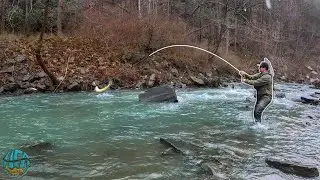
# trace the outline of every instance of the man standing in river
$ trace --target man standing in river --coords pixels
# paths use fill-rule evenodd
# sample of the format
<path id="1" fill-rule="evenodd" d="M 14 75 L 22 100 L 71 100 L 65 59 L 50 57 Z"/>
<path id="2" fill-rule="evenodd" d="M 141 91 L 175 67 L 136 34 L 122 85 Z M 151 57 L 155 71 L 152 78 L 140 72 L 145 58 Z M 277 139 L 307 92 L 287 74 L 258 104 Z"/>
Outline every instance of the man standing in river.
<path id="1" fill-rule="evenodd" d="M 256 100 L 253 113 L 253 116 L 256 123 L 261 123 L 263 112 L 270 104 L 272 102 L 273 98 L 273 75 L 271 63 L 267 63 L 268 61 L 266 58 L 265 61 L 261 62 L 259 66 L 259 73 L 252 75 L 250 75 L 243 71 L 240 71 L 239 73 L 241 77 L 241 81 L 244 83 L 251 85 L 256 89 Z"/>

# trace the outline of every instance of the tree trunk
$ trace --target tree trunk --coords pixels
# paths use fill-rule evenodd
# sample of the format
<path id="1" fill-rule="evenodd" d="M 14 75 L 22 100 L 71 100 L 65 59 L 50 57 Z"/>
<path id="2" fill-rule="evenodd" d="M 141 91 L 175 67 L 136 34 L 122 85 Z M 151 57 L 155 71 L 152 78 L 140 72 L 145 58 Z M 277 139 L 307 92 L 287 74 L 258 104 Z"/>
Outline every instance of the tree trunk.
<path id="1" fill-rule="evenodd" d="M 238 24 L 237 17 L 235 17 L 235 26 L 234 33 L 235 31 L 234 36 L 234 51 L 236 51 L 237 47 L 237 37 L 238 31 L 237 33 L 238 29 Z"/>
<path id="2" fill-rule="evenodd" d="M 25 0 L 25 7 L 24 9 L 25 13 L 24 11 L 25 16 L 24 19 L 25 17 L 24 22 L 24 32 L 26 36 L 29 32 L 29 5 L 28 1 L 30 0 Z"/>
<path id="3" fill-rule="evenodd" d="M 57 32 L 58 36 L 61 36 L 62 34 L 62 10 L 63 0 L 59 0 L 58 3 L 58 7 L 57 12 L 58 10 L 57 15 Z"/>
<path id="4" fill-rule="evenodd" d="M 229 12 L 227 12 L 226 19 L 226 45 L 225 54 L 228 55 L 229 47 L 229 46 L 230 42 L 229 44 L 230 38 L 229 27 L 230 23 L 229 18 Z"/>
<path id="5" fill-rule="evenodd" d="M 142 16 L 141 11 L 141 0 L 138 0 L 138 4 L 139 18 L 143 17 Z"/>
<path id="6" fill-rule="evenodd" d="M 171 12 L 171 6 L 170 8 L 171 4 L 170 0 L 168 0 L 168 16 L 170 16 Z"/>
<path id="7" fill-rule="evenodd" d="M 148 3 L 148 13 L 150 16 L 151 12 L 151 0 L 149 0 Z"/>
<path id="8" fill-rule="evenodd" d="M 44 16 L 43 25 L 42 23 L 41 31 L 38 43 L 35 51 L 36 57 L 38 63 L 46 74 L 48 75 L 52 82 L 54 86 L 58 85 L 59 83 L 58 79 L 55 76 L 52 72 L 48 70 L 42 59 L 40 52 L 41 52 L 42 44 L 45 28 L 47 21 L 48 12 L 49 0 L 46 0 Z"/>
<path id="9" fill-rule="evenodd" d="M 0 4 L 1 8 L 0 13 L 1 17 L 0 21 L 1 19 L 0 24 L 0 34 L 4 33 L 5 29 L 5 22 L 6 10 L 7 0 L 1 0 Z"/>

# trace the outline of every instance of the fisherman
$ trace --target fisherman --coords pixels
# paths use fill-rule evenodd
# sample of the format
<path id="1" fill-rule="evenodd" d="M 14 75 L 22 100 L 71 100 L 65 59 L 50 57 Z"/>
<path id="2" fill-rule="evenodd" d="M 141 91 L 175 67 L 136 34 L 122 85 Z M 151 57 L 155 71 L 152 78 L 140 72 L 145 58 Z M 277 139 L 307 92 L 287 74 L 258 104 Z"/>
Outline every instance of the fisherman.
<path id="1" fill-rule="evenodd" d="M 253 116 L 256 123 L 261 123 L 262 116 L 263 112 L 268 106 L 271 102 L 273 98 L 273 72 L 270 72 L 270 70 L 273 71 L 271 64 L 267 63 L 269 61 L 262 61 L 259 66 L 259 73 L 252 75 L 250 75 L 243 71 L 239 71 L 239 73 L 241 77 L 241 82 L 251 85 L 256 89 L 256 100 L 253 113 Z"/>

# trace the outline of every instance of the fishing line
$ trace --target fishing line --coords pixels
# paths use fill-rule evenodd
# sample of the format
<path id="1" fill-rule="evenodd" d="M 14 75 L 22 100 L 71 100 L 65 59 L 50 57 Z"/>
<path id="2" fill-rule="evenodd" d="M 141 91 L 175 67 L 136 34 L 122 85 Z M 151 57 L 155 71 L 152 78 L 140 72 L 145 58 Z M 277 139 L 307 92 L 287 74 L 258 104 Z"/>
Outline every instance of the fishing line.
<path id="1" fill-rule="evenodd" d="M 217 55 L 209 51 L 195 46 L 187 45 L 169 45 L 171 46 L 166 46 L 155 51 L 150 54 L 149 56 L 151 56 L 157 52 L 161 51 L 161 50 L 173 47 L 187 47 L 194 48 L 200 50 L 201 50 L 217 57 L 221 60 L 222 60 L 233 68 L 239 72 L 241 71 L 238 69 L 230 63 L 224 59 Z"/>

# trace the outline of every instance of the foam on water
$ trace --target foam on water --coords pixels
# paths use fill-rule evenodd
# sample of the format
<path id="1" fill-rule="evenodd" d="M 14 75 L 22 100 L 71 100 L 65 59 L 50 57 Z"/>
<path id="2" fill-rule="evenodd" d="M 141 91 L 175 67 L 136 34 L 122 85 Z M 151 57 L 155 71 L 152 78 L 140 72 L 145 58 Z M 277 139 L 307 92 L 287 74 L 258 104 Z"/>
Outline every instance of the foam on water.
<path id="1" fill-rule="evenodd" d="M 108 93 L 104 93 L 96 95 L 97 98 L 102 99 L 108 99 L 113 97 L 115 96 L 111 94 L 107 92 Z"/>

